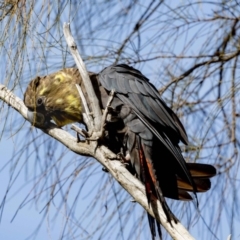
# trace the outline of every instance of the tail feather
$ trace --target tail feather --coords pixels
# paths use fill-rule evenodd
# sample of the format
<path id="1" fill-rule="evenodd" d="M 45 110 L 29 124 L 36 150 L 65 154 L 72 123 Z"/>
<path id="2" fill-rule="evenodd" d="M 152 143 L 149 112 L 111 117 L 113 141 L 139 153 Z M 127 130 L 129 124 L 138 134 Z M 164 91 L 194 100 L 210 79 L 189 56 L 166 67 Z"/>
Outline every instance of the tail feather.
<path id="1" fill-rule="evenodd" d="M 175 200 L 189 201 L 193 200 L 193 199 L 189 193 L 183 190 L 179 189 L 178 192 L 178 199 Z"/>
<path id="2" fill-rule="evenodd" d="M 208 191 L 211 187 L 211 183 L 209 178 L 210 178 L 216 175 L 216 170 L 212 165 L 195 163 L 187 163 L 187 167 L 189 170 L 195 184 L 197 192 L 204 192 Z M 187 201 L 192 200 L 192 198 L 190 194 L 187 193 L 190 192 L 194 192 L 195 190 L 191 184 L 187 181 L 178 177 L 177 178 L 178 198 L 179 200 L 183 200 Z M 176 198 L 177 197 L 173 198 L 176 199 Z"/>
<path id="3" fill-rule="evenodd" d="M 216 169 L 211 165 L 207 164 L 191 163 L 187 163 L 187 166 L 193 178 L 210 178 L 216 175 Z"/>
<path id="4" fill-rule="evenodd" d="M 152 237 L 152 240 L 154 240 L 156 236 L 155 220 L 150 214 L 147 214 L 148 216 L 148 220 L 151 233 Z"/>
<path id="5" fill-rule="evenodd" d="M 208 191 L 211 187 L 211 183 L 209 179 L 197 179 L 193 178 L 194 184 L 195 182 L 197 192 L 204 192 Z M 193 192 L 194 190 L 192 186 L 186 181 L 181 179 L 178 179 L 177 182 L 178 189 L 185 190 L 185 191 L 189 191 Z"/>

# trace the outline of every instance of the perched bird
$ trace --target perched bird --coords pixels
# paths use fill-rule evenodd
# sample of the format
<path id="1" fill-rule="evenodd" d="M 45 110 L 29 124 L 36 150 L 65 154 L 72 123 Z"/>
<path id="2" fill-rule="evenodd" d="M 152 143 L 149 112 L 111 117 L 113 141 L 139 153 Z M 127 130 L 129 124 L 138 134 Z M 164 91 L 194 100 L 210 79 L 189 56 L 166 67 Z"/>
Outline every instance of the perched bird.
<path id="1" fill-rule="evenodd" d="M 98 74 L 90 73 L 89 74 L 101 108 L 105 110 L 110 91 L 114 90 L 114 97 L 111 103 L 109 113 L 112 117 L 113 121 L 110 120 L 106 122 L 105 132 L 102 143 L 109 147 L 109 149 L 116 153 L 121 153 L 126 161 L 129 160 L 131 172 L 145 185 L 146 194 L 150 204 L 151 195 L 155 197 L 161 202 L 168 220 L 178 221 L 169 208 L 166 202 L 165 197 L 178 200 L 192 200 L 191 195 L 187 192 L 192 192 L 196 195 L 197 192 L 204 192 L 210 189 L 211 185 L 209 178 L 213 177 L 216 173 L 216 169 L 212 166 L 207 164 L 191 163 L 186 163 L 182 155 L 179 145 L 180 140 L 183 144 L 188 144 L 188 139 L 185 129 L 177 116 L 165 103 L 161 98 L 157 90 L 141 72 L 131 67 L 124 64 L 108 66 Z M 24 101 L 29 110 L 42 114 L 47 121 L 54 120 L 59 127 L 60 127 L 72 122 L 83 122 L 82 114 L 84 110 L 75 84 L 79 84 L 83 90 L 88 101 L 82 82 L 81 77 L 77 69 L 70 68 L 42 77 L 38 77 L 31 81 L 24 95 Z M 152 238 L 156 237 L 155 220 L 152 216 L 148 215 L 148 217 Z"/>

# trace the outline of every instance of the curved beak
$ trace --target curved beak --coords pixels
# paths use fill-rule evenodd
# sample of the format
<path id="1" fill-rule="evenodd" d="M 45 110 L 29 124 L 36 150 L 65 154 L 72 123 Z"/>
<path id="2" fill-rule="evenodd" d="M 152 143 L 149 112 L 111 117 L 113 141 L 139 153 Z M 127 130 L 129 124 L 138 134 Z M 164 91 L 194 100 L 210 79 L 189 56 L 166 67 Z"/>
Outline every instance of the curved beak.
<path id="1" fill-rule="evenodd" d="M 46 126 L 47 119 L 46 119 L 44 115 L 38 112 L 35 112 L 28 110 L 27 115 L 28 119 L 32 124 L 33 125 L 38 127 L 42 127 Z"/>

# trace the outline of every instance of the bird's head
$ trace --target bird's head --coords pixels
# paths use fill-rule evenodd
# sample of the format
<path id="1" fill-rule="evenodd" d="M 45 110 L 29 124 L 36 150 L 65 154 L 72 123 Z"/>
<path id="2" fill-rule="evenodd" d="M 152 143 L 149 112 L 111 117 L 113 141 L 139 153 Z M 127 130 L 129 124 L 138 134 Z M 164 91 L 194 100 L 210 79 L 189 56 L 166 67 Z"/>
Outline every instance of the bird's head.
<path id="1" fill-rule="evenodd" d="M 75 85 L 81 83 L 81 78 L 79 74 L 76 69 L 64 69 L 60 71 L 43 77 L 37 77 L 31 81 L 26 90 L 24 97 L 24 102 L 30 112 L 35 113 L 34 116 L 33 124 L 38 125 L 39 121 L 43 121 L 42 118 L 44 118 L 45 122 L 50 120 L 54 120 L 56 124 L 60 127 L 73 122 L 82 122 L 82 108 L 81 99 L 77 89 Z"/>

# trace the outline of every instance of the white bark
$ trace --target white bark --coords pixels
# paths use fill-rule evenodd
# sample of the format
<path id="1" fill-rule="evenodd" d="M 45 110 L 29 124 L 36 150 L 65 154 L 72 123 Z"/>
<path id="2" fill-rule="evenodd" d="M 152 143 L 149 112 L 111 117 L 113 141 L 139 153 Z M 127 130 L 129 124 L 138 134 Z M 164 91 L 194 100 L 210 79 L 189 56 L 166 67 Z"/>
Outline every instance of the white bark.
<path id="1" fill-rule="evenodd" d="M 106 168 L 110 171 L 109 172 L 119 183 L 138 203 L 142 205 L 145 210 L 149 212 L 153 216 L 155 216 L 152 208 L 148 203 L 145 192 L 145 189 L 141 182 L 128 172 L 128 171 L 120 161 L 112 160 L 117 158 L 110 150 L 103 146 L 97 148 L 96 141 L 89 141 L 89 144 L 85 142 L 77 142 L 77 139 L 67 132 L 59 128 L 57 128 L 55 124 L 50 124 L 50 127 L 46 129 L 42 129 L 45 133 L 54 138 L 60 142 L 72 151 L 80 155 L 86 155 L 94 157 L 98 161 Z M 173 227 L 168 223 L 165 215 L 159 201 L 157 203 L 157 207 L 154 211 L 155 213 L 157 211 L 160 218 L 156 220 L 161 223 L 164 228 L 166 229 L 173 239 L 182 240 L 187 240 L 194 239 L 184 227 L 180 222 L 176 224 L 172 222 Z M 27 109 L 22 100 L 16 96 L 9 90 L 3 85 L 0 85 L 0 98 L 6 103 L 12 107 L 22 115 L 27 120 Z"/>
<path id="2" fill-rule="evenodd" d="M 87 71 L 84 63 L 80 55 L 77 50 L 77 46 L 73 37 L 71 34 L 70 28 L 70 24 L 68 23 L 64 23 L 63 28 L 63 32 L 67 43 L 70 49 L 70 51 L 74 59 L 83 80 L 83 83 L 86 89 L 86 91 L 88 95 L 90 103 L 90 106 L 92 110 L 94 126 L 96 128 L 92 129 L 88 129 L 91 131 L 93 130 L 96 132 L 100 130 L 101 126 L 101 110 L 99 104 L 99 102 L 97 98 L 92 85 Z"/>

